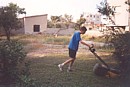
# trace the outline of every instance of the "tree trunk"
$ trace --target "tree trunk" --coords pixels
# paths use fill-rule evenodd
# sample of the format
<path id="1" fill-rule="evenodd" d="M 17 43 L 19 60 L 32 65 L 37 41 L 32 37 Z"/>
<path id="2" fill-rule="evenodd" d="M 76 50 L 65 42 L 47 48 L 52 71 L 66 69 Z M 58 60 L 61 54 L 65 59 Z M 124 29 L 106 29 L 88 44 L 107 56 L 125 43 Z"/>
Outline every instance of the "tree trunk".
<path id="1" fill-rule="evenodd" d="M 10 35 L 10 29 L 5 29 L 6 37 L 8 41 L 10 41 L 10 37 L 11 33 Z"/>
<path id="2" fill-rule="evenodd" d="M 115 21 L 109 16 L 108 17 L 110 21 L 111 21 L 113 25 L 115 25 Z"/>

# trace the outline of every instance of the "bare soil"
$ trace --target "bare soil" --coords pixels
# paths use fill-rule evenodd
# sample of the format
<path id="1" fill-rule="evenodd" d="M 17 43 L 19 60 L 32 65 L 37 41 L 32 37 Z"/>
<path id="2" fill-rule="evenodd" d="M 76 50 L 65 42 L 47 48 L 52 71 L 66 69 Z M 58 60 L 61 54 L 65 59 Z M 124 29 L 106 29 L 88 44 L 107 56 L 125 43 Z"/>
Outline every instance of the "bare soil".
<path id="1" fill-rule="evenodd" d="M 26 46 L 27 48 L 25 49 L 29 50 L 27 54 L 27 57 L 30 58 L 37 58 L 42 57 L 53 54 L 59 54 L 68 53 L 68 45 L 59 45 L 49 44 L 45 44 L 38 42 L 34 42 L 36 43 L 31 43 Z M 87 54 L 91 54 L 91 52 L 87 49 L 89 48 L 82 45 L 80 45 L 79 48 L 78 53 L 82 54 L 83 53 L 89 55 Z M 102 52 L 98 52 L 98 55 L 102 55 L 102 53 L 105 55 L 109 55 L 109 53 L 104 52 L 106 53 Z"/>
<path id="2" fill-rule="evenodd" d="M 33 49 L 29 51 L 27 55 L 27 57 L 31 58 L 42 57 L 52 54 L 55 54 L 66 53 L 68 50 L 66 45 L 60 45 L 46 44 L 41 44 L 37 42 L 37 43 L 30 45 L 30 47 L 28 48 Z M 29 45 L 28 44 L 28 46 L 29 46 Z"/>

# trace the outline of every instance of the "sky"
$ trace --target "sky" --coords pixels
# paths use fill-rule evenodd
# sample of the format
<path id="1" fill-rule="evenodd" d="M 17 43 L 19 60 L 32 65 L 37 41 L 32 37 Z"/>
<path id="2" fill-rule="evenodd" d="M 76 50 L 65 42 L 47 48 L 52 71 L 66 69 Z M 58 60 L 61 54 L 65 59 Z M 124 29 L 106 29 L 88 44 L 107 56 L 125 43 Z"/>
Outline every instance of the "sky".
<path id="1" fill-rule="evenodd" d="M 72 15 L 72 16 L 74 20 L 79 19 L 80 15 L 84 13 L 95 13 L 97 12 L 97 8 L 96 5 L 100 3 L 103 0 L 27 0 L 29 1 L 25 0 L 0 0 L 0 6 L 6 6 L 11 2 L 18 5 L 21 8 L 25 8 L 26 14 L 27 12 L 26 16 L 39 15 L 48 14 L 48 18 L 49 20 L 50 16 L 60 16 L 60 15 L 64 16 L 64 14 L 71 15 Z"/>

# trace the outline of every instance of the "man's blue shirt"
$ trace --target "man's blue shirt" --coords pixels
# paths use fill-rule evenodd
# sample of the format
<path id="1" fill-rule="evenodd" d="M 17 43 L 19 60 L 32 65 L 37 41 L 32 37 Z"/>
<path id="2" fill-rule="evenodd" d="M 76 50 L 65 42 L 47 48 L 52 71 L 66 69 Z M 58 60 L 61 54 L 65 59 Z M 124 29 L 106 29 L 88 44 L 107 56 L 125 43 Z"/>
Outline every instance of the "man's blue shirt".
<path id="1" fill-rule="evenodd" d="M 80 39 L 81 41 L 80 32 L 75 32 L 74 35 L 73 35 L 71 40 L 70 41 L 68 48 L 69 48 L 76 51 L 78 50 L 79 43 Z"/>

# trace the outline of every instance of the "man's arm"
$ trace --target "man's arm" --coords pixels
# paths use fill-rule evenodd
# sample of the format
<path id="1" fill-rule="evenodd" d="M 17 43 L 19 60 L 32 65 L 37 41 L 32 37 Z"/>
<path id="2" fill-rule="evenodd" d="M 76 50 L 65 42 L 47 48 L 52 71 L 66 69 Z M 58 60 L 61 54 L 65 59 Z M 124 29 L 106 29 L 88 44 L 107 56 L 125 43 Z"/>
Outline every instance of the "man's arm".
<path id="1" fill-rule="evenodd" d="M 80 40 L 80 43 L 89 47 L 90 49 L 91 46 L 84 41 L 82 40 Z"/>

